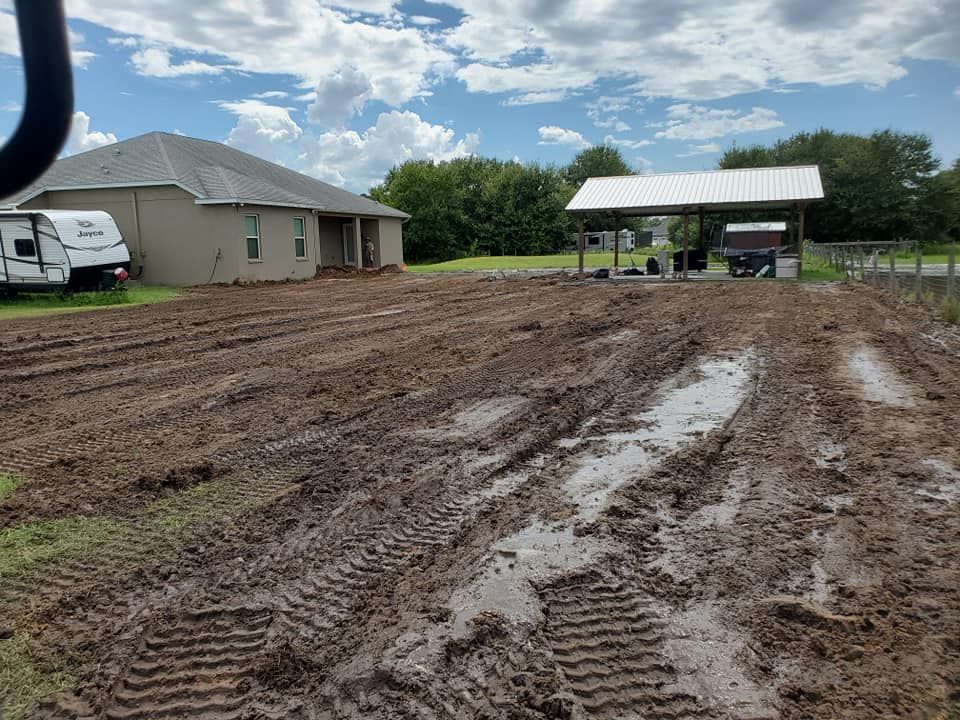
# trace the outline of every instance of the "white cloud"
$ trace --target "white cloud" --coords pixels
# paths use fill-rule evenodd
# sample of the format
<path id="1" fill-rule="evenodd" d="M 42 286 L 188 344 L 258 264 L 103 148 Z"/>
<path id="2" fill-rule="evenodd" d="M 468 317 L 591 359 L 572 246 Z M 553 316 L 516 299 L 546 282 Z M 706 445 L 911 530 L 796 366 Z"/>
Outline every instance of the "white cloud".
<path id="1" fill-rule="evenodd" d="M 586 104 L 588 117 L 596 127 L 611 128 L 618 132 L 627 132 L 631 130 L 631 126 L 619 118 L 617 114 L 631 108 L 632 99 L 622 97 L 600 96 L 594 101 Z"/>
<path id="2" fill-rule="evenodd" d="M 134 48 L 139 46 L 139 41 L 133 37 L 126 37 L 112 36 L 107 39 L 108 45 L 114 46 Z"/>
<path id="3" fill-rule="evenodd" d="M 253 94 L 251 97 L 258 99 L 283 99 L 289 97 L 289 93 L 284 91 L 272 90 Z"/>
<path id="4" fill-rule="evenodd" d="M 446 0 L 466 17 L 446 38 L 472 62 L 457 73 L 471 91 L 519 93 L 561 88 L 586 88 L 603 79 L 629 82 L 638 95 L 701 101 L 796 83 L 884 85 L 905 75 L 904 61 L 912 58 L 960 61 L 960 25 L 956 0 L 737 0 L 733 3 L 696 3 L 690 0 L 566 0 L 560 6 L 549 2 L 501 0 Z M 550 80 L 566 77 L 568 82 L 558 85 Z M 643 50 L 638 52 L 637 37 L 643 37 Z"/>
<path id="5" fill-rule="evenodd" d="M 91 117 L 82 111 L 76 111 L 73 115 L 71 126 L 63 154 L 68 155 L 84 152 L 92 149 L 117 142 L 116 134 L 90 130 Z"/>
<path id="6" fill-rule="evenodd" d="M 226 66 L 238 72 L 295 76 L 303 88 L 312 88 L 342 68 L 351 65 L 371 80 L 369 97 L 397 107 L 429 91 L 431 86 L 454 69 L 455 56 L 430 29 L 397 26 L 393 0 L 337 0 L 336 6 L 315 0 L 204 0 L 171 0 L 161 3 L 150 0 L 67 0 L 68 15 L 107 27 L 119 35 L 137 38 L 142 48 L 160 48 L 204 56 L 206 63 L 191 61 L 173 66 L 172 72 L 197 74 L 216 72 Z M 166 56 L 139 59 L 141 66 L 167 72 Z"/>
<path id="7" fill-rule="evenodd" d="M 590 143 L 585 139 L 581 133 L 556 126 L 543 126 L 538 129 L 540 138 L 539 145 L 569 145 L 582 148 L 589 147 Z"/>
<path id="8" fill-rule="evenodd" d="M 604 144 L 622 146 L 631 149 L 636 149 L 654 144 L 650 139 L 633 140 L 620 138 L 618 138 L 612 135 L 607 135 L 604 139 Z"/>
<path id="9" fill-rule="evenodd" d="M 960 97 L 960 86 L 956 86 L 958 87 L 954 90 L 954 95 L 958 97 Z"/>
<path id="10" fill-rule="evenodd" d="M 714 143 L 708 143 L 696 145 L 688 145 L 686 152 L 677 154 L 677 157 L 690 157 L 698 155 L 719 153 L 721 150 L 719 143 L 712 142 Z"/>
<path id="11" fill-rule="evenodd" d="M 551 90 L 547 91 L 530 92 L 511 97 L 500 103 L 504 106 L 523 106 L 527 105 L 562 102 L 570 96 L 566 90 Z"/>
<path id="12" fill-rule="evenodd" d="M 664 125 L 665 129 L 656 133 L 655 137 L 676 140 L 704 140 L 731 135 L 777 128 L 785 125 L 773 110 L 761 107 L 755 107 L 745 116 L 741 111 L 730 109 L 715 109 L 684 103 L 673 105 L 667 108 L 667 120 Z"/>
<path id="13" fill-rule="evenodd" d="M 195 60 L 189 60 L 176 64 L 172 63 L 170 51 L 166 49 L 155 47 L 149 47 L 137 51 L 131 57 L 131 62 L 137 73 L 146 76 L 164 78 L 169 78 L 190 75 L 217 75 L 223 72 L 224 68 L 220 66 L 215 66 Z"/>
<path id="14" fill-rule="evenodd" d="M 419 15 L 414 15 L 409 17 L 409 21 L 415 25 L 422 26 L 430 26 L 440 24 L 441 21 L 437 18 L 429 16 Z"/>
<path id="15" fill-rule="evenodd" d="M 339 130 L 323 133 L 317 137 L 304 137 L 300 144 L 302 151 L 299 161 L 302 170 L 323 180 L 358 190 L 364 190 L 381 182 L 386 172 L 395 165 L 411 159 L 424 159 L 442 161 L 473 154 L 479 143 L 479 137 L 471 132 L 457 140 L 454 130 L 424 121 L 415 113 L 408 111 L 392 111 L 380 114 L 375 125 L 362 132 Z"/>
<path id="16" fill-rule="evenodd" d="M 635 156 L 634 162 L 639 174 L 644 175 L 650 175 L 653 171 L 654 165 L 652 161 L 642 156 Z"/>
<path id="17" fill-rule="evenodd" d="M 223 101 L 218 103 L 219 107 L 237 116 L 237 121 L 227 137 L 227 144 L 257 155 L 268 158 L 275 158 L 277 154 L 277 146 L 292 143 L 300 139 L 304 131 L 292 120 L 287 108 L 267 104 L 254 98 L 237 102 Z"/>
<path id="18" fill-rule="evenodd" d="M 0 105 L 0 111 L 7 112 L 18 113 L 22 111 L 23 107 L 22 103 L 15 101 L 9 101 Z"/>
<path id="19" fill-rule="evenodd" d="M 352 66 L 345 66 L 329 76 L 320 80 L 314 92 L 313 101 L 307 110 L 307 118 L 311 123 L 324 127 L 339 127 L 360 112 L 372 94 L 373 88 L 371 81 L 363 72 Z"/>
<path id="20" fill-rule="evenodd" d="M 20 57 L 20 50 L 19 35 L 15 16 L 10 13 L 0 11 L 0 54 L 5 54 Z M 83 35 L 73 30 L 68 28 L 68 37 L 71 48 L 71 60 L 73 65 L 84 70 L 92 60 L 97 56 L 96 52 L 79 49 L 75 48 L 86 40 Z"/>

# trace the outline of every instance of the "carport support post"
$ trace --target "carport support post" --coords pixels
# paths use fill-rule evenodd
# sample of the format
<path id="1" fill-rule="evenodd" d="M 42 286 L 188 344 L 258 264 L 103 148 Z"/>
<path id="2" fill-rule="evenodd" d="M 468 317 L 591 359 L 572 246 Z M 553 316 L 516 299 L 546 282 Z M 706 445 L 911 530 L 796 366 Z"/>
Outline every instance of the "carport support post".
<path id="1" fill-rule="evenodd" d="M 614 255 L 614 274 L 619 270 L 619 254 L 620 224 L 620 217 L 618 213 L 614 213 L 615 234 Z"/>
<path id="2" fill-rule="evenodd" d="M 687 280 L 688 276 L 688 263 L 689 259 L 688 255 L 689 251 L 689 211 L 685 207 L 683 214 L 683 252 L 682 275 L 682 280 Z"/>
<path id="3" fill-rule="evenodd" d="M 361 228 L 361 222 L 359 217 L 354 217 L 354 232 L 355 254 L 356 265 L 358 269 L 363 269 L 363 254 Z"/>
<path id="4" fill-rule="evenodd" d="M 798 234 L 798 250 L 797 273 L 797 279 L 798 281 L 802 279 L 803 258 L 805 227 L 805 206 L 801 204 L 799 207 Z"/>
<path id="5" fill-rule="evenodd" d="M 578 254 L 579 258 L 578 263 L 578 272 L 582 275 L 584 271 L 584 254 L 585 248 L 584 225 L 584 219 L 582 215 L 577 217 L 578 237 Z"/>

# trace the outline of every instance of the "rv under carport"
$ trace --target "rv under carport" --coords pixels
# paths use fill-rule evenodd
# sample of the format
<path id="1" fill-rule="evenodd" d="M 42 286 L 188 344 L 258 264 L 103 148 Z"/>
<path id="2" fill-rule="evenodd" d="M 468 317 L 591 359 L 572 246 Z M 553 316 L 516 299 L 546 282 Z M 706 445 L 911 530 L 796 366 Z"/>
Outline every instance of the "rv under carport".
<path id="1" fill-rule="evenodd" d="M 825 197 L 818 166 L 795 166 L 593 178 L 587 180 L 565 209 L 576 217 L 578 230 L 579 271 L 584 272 L 584 221 L 587 214 L 599 212 L 614 213 L 617 228 L 623 218 L 681 215 L 684 226 L 683 268 L 682 277 L 686 279 L 689 266 L 689 236 L 690 214 L 697 214 L 702 238 L 705 215 L 732 211 L 771 210 L 787 211 L 796 221 L 796 243 L 801 259 L 804 236 L 805 210 L 808 204 Z M 614 267 L 620 265 L 616 239 L 614 245 Z M 803 263 L 797 262 L 797 277 L 801 276 Z"/>

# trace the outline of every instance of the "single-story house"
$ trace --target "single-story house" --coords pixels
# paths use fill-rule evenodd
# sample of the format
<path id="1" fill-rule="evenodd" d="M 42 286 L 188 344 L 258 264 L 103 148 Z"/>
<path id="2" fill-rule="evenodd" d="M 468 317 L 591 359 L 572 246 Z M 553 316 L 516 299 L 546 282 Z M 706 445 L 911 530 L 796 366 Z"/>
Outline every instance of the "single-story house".
<path id="1" fill-rule="evenodd" d="M 45 209 L 102 210 L 112 214 L 130 250 L 132 276 L 151 284 L 185 285 L 220 282 L 311 278 L 320 267 L 341 265 L 378 266 L 403 263 L 402 228 L 408 214 L 216 142 L 159 132 L 154 132 L 58 160 L 38 181 L 2 203 L 21 210 Z"/>

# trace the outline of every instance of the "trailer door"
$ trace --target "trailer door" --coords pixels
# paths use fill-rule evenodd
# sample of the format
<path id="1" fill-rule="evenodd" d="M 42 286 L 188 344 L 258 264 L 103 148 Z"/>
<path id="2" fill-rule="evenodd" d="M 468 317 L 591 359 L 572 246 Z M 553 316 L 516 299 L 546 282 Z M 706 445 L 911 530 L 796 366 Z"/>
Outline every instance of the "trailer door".
<path id="1" fill-rule="evenodd" d="M 46 284 L 46 278 L 43 268 L 43 258 L 34 236 L 33 226 L 29 217 L 0 218 L 0 244 L 2 248 L 3 262 L 7 283 L 11 285 L 23 284 L 27 285 Z"/>

